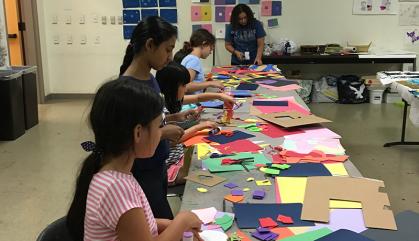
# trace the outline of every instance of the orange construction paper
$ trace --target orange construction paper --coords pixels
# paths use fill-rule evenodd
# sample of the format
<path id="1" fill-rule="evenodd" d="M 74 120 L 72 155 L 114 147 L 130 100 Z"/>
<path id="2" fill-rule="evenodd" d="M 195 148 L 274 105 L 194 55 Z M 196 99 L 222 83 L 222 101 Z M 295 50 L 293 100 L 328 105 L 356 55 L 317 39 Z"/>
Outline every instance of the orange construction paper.
<path id="1" fill-rule="evenodd" d="M 224 199 L 231 202 L 236 203 L 242 202 L 244 200 L 244 196 L 234 196 L 230 194 L 229 194 L 225 196 Z"/>
<path id="2" fill-rule="evenodd" d="M 272 232 L 279 235 L 279 237 L 275 240 L 280 240 L 285 238 L 288 237 L 296 235 L 288 228 L 284 227 L 276 227 L 278 228 L 274 228 L 270 230 Z"/>
<path id="3" fill-rule="evenodd" d="M 251 239 L 245 234 L 240 230 L 238 230 L 240 229 L 236 230 L 237 235 L 241 238 L 241 241 L 251 241 Z"/>

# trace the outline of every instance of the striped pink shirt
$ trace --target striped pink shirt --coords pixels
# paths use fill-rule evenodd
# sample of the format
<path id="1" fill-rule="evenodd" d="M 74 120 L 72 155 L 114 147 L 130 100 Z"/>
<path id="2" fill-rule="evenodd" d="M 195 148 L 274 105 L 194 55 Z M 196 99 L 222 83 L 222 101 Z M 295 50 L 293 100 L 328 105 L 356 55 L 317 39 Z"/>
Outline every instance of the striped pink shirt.
<path id="1" fill-rule="evenodd" d="M 158 236 L 157 224 L 144 192 L 138 183 L 132 175 L 114 171 L 104 171 L 95 174 L 90 184 L 87 199 L 85 220 L 84 227 L 84 241 L 91 241 L 97 240 L 104 241 L 111 241 L 118 240 L 116 229 L 119 220 L 122 215 L 133 208 L 142 208 L 149 226 L 152 237 Z"/>

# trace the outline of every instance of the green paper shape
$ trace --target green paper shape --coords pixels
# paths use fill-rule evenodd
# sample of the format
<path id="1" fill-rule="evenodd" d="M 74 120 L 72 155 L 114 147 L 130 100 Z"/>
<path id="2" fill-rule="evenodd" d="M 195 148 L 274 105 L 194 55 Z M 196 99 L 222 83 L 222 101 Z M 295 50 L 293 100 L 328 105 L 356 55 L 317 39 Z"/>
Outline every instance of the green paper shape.
<path id="1" fill-rule="evenodd" d="M 261 168 L 260 170 L 265 173 L 267 174 L 274 175 L 278 175 L 280 174 L 280 170 L 276 169 L 268 168 Z"/>
<path id="2" fill-rule="evenodd" d="M 297 235 L 285 238 L 280 241 L 314 241 L 327 235 L 333 232 L 328 228 L 322 228 L 317 230 L 311 231 Z"/>
<path id="3" fill-rule="evenodd" d="M 232 225 L 234 221 L 234 219 L 230 216 L 226 214 L 225 215 L 220 218 L 219 218 L 215 220 L 215 224 L 219 225 L 220 226 L 221 226 L 224 231 L 228 230 Z"/>
<path id="4" fill-rule="evenodd" d="M 245 170 L 242 165 L 234 164 L 236 165 L 221 165 L 222 160 L 226 158 L 232 159 L 253 158 L 254 158 L 254 162 L 249 162 L 245 163 L 246 166 L 249 170 L 257 168 L 254 166 L 257 164 L 261 164 L 265 165 L 270 162 L 263 154 L 255 153 L 239 153 L 234 155 L 226 157 L 218 158 L 210 158 L 203 160 L 203 165 L 211 172 L 220 172 L 237 171 L 241 171 Z"/>
<path id="5" fill-rule="evenodd" d="M 252 123 L 252 124 L 241 125 L 237 127 L 242 128 L 249 129 L 247 128 L 257 127 L 256 123 Z"/>
<path id="6" fill-rule="evenodd" d="M 291 166 L 287 164 L 272 164 L 271 167 L 283 170 L 289 169 Z"/>
<path id="7" fill-rule="evenodd" d="M 263 130 L 261 128 L 257 127 L 250 127 L 252 128 L 248 128 L 247 130 L 253 132 L 260 132 Z"/>

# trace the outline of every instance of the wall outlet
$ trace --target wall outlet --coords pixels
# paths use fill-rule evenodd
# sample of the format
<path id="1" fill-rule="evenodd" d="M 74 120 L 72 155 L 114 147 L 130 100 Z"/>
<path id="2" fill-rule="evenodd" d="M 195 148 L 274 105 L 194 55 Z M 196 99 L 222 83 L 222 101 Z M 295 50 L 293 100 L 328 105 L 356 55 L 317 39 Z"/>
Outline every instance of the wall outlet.
<path id="1" fill-rule="evenodd" d="M 58 24 L 58 15 L 53 15 L 52 18 L 52 24 Z"/>
<path id="2" fill-rule="evenodd" d="M 114 16 L 110 16 L 110 23 L 113 25 L 117 24 L 116 23 L 116 17 Z"/>
<path id="3" fill-rule="evenodd" d="M 85 24 L 85 15 L 81 15 L 79 21 L 80 24 Z"/>
<path id="4" fill-rule="evenodd" d="M 72 45 L 73 43 L 73 36 L 71 35 L 67 35 L 67 43 L 68 45 Z"/>
<path id="5" fill-rule="evenodd" d="M 87 44 L 87 36 L 86 35 L 82 35 L 80 40 L 80 44 L 83 45 Z"/>
<path id="6" fill-rule="evenodd" d="M 94 44 L 98 44 L 97 45 L 101 43 L 101 37 L 98 35 L 95 37 Z"/>
<path id="7" fill-rule="evenodd" d="M 65 18 L 65 23 L 67 24 L 71 24 L 72 20 L 71 15 L 67 15 Z"/>
<path id="8" fill-rule="evenodd" d="M 107 24 L 107 16 L 102 16 L 102 24 L 105 25 Z"/>

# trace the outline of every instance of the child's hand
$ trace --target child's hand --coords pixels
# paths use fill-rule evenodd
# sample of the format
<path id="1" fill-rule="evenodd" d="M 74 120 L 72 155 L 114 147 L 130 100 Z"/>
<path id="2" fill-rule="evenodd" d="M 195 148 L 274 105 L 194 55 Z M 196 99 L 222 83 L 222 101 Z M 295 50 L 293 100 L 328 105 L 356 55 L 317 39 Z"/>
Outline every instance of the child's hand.
<path id="1" fill-rule="evenodd" d="M 182 115 L 181 117 L 182 121 L 189 120 L 198 120 L 200 118 L 200 114 L 201 112 L 197 109 L 190 109 L 192 110 L 188 110 L 180 113 Z"/>
<path id="2" fill-rule="evenodd" d="M 173 143 L 178 143 L 180 138 L 183 136 L 184 132 L 184 130 L 180 127 L 176 125 L 173 125 L 169 124 L 161 128 L 162 130 L 162 135 L 161 139 L 167 139 Z"/>
<path id="3" fill-rule="evenodd" d="M 218 127 L 218 126 L 215 122 L 209 121 L 206 121 L 202 122 L 198 124 L 200 128 L 199 128 L 200 130 L 207 129 L 214 129 Z"/>
<path id="4" fill-rule="evenodd" d="M 238 60 L 243 61 L 245 58 L 245 56 L 242 52 L 238 51 L 234 51 L 234 53 L 238 59 Z"/>
<path id="5" fill-rule="evenodd" d="M 189 230 L 193 232 L 197 232 L 201 231 L 201 228 L 202 222 L 195 213 L 188 211 L 183 211 L 178 214 L 177 217 L 181 218 L 184 223 L 186 227 L 186 230 Z"/>
<path id="6" fill-rule="evenodd" d="M 214 80 L 206 82 L 209 84 L 209 87 L 216 88 L 221 89 L 219 90 L 223 90 L 225 88 L 222 82 Z"/>
<path id="7" fill-rule="evenodd" d="M 229 105 L 230 106 L 234 106 L 235 102 L 233 97 L 229 95 L 221 93 L 220 96 L 220 98 L 219 99 L 223 101 Z"/>

